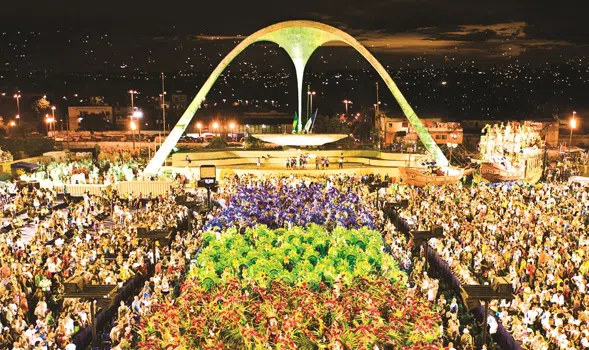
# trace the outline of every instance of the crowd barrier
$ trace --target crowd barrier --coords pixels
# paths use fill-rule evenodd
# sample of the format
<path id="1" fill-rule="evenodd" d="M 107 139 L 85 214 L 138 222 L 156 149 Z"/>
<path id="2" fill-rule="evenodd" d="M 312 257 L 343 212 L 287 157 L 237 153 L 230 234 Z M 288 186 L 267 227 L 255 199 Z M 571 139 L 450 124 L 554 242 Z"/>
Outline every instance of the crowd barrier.
<path id="1" fill-rule="evenodd" d="M 166 192 L 169 192 L 172 187 L 176 187 L 178 183 L 174 181 L 125 181 L 109 185 L 103 184 L 55 184 L 50 180 L 40 180 L 40 187 L 45 188 L 52 189 L 59 193 L 63 193 L 64 191 L 70 195 L 76 197 L 81 196 L 88 191 L 89 194 L 99 196 L 106 191 L 108 193 L 116 189 L 120 195 L 126 195 L 132 192 L 135 196 L 141 193 L 145 196 L 151 193 L 152 197 L 161 195 L 165 195 Z"/>
<path id="2" fill-rule="evenodd" d="M 143 274 L 138 274 L 128 280 L 118 292 L 110 306 L 98 312 L 95 318 L 97 334 L 110 324 L 117 314 L 120 303 L 122 300 L 126 304 L 135 296 L 145 283 L 147 281 L 155 274 L 155 266 L 149 261 L 147 268 L 147 273 Z M 92 342 L 92 326 L 90 323 L 88 326 L 81 330 L 72 337 L 72 341 L 76 346 L 77 349 L 86 349 Z M 174 227 L 170 243 L 171 242 L 182 228 L 188 224 L 183 221 L 178 223 L 178 227 Z"/>
<path id="3" fill-rule="evenodd" d="M 460 295 L 461 282 L 452 271 L 449 265 L 427 244 L 427 249 L 426 253 L 428 258 L 429 267 L 441 277 L 452 289 L 458 295 Z M 495 342 L 505 350 L 521 350 L 522 348 L 518 341 L 506 330 L 499 320 L 497 320 L 498 326 L 497 332 L 492 335 Z M 394 209 L 389 208 L 385 212 L 394 224 L 398 231 L 409 237 L 410 226 Z M 478 322 L 483 322 L 484 308 L 480 304 L 478 307 L 470 311 L 474 315 Z M 495 317 L 492 313 L 488 314 Z"/>
<path id="4" fill-rule="evenodd" d="M 177 186 L 176 182 L 170 181 L 123 181 L 125 182 L 120 182 L 116 188 L 113 185 L 113 189 L 117 189 L 118 193 L 124 195 L 128 194 L 131 192 L 136 195 L 141 193 L 145 196 L 151 193 L 152 196 L 165 195 L 165 193 L 170 191 L 171 188 Z"/>
<path id="5" fill-rule="evenodd" d="M 114 299 L 112 303 L 108 308 L 104 309 L 97 314 L 95 321 L 97 330 L 103 329 L 114 317 L 117 313 L 121 301 L 126 301 L 135 296 L 138 290 L 143 286 L 145 281 L 149 278 L 153 269 L 148 267 L 148 273 L 144 275 L 136 275 L 125 283 Z M 90 323 L 88 326 L 81 330 L 72 337 L 72 343 L 76 345 L 76 349 L 86 349 L 92 341 L 92 327 Z"/>
<path id="6" fill-rule="evenodd" d="M 101 196 L 105 191 L 110 192 L 112 185 L 96 184 L 65 184 L 65 190 L 69 195 L 77 197 L 82 195 L 87 192 L 91 195 Z"/>

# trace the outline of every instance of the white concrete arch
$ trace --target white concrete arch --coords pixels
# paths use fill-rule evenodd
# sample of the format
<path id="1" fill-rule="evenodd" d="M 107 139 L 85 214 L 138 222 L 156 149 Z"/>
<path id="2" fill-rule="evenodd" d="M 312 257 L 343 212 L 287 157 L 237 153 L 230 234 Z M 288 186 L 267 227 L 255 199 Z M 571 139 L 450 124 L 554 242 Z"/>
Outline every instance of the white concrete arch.
<path id="1" fill-rule="evenodd" d="M 310 57 L 317 48 L 330 41 L 337 41 L 345 43 L 360 53 L 375 69 L 384 81 L 412 126 L 417 132 L 423 144 L 432 155 L 438 164 L 444 166 L 449 165 L 447 160 L 427 130 L 400 91 L 386 70 L 374 56 L 362 45 L 350 35 L 334 27 L 314 21 L 288 21 L 275 24 L 262 29 L 247 37 L 232 50 L 217 66 L 211 74 L 158 151 L 147 166 L 145 172 L 149 174 L 157 174 L 171 151 L 182 135 L 208 93 L 217 79 L 229 64 L 243 51 L 252 44 L 262 41 L 268 41 L 276 43 L 286 51 L 293 62 L 297 76 L 298 100 L 298 108 L 299 116 L 302 116 L 302 90 L 304 69 Z"/>

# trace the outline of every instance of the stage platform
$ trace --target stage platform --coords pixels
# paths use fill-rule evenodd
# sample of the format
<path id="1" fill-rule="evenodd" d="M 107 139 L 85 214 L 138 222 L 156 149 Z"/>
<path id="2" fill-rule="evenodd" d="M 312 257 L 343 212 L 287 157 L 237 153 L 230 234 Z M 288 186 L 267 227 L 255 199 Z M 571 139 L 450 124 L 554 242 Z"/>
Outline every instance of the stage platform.
<path id="1" fill-rule="evenodd" d="M 420 167 L 422 162 L 428 159 L 424 154 L 396 153 L 391 153 L 374 150 L 303 150 L 293 149 L 281 151 L 247 150 L 236 150 L 184 153 L 177 153 L 172 155 L 172 166 L 163 167 L 164 172 L 171 174 L 181 174 L 193 179 L 198 177 L 200 165 L 215 165 L 217 169 L 217 176 L 220 177 L 226 173 L 245 174 L 304 174 L 313 175 L 336 174 L 359 175 L 372 173 L 387 174 L 392 177 L 399 178 L 399 167 Z M 298 157 L 302 153 L 307 153 L 310 158 L 305 169 L 286 169 L 286 159 Z M 315 157 L 327 157 L 331 163 L 329 169 L 315 169 Z M 340 157 L 344 155 L 344 169 L 338 169 Z M 257 165 L 258 159 L 261 165 L 258 169 Z"/>

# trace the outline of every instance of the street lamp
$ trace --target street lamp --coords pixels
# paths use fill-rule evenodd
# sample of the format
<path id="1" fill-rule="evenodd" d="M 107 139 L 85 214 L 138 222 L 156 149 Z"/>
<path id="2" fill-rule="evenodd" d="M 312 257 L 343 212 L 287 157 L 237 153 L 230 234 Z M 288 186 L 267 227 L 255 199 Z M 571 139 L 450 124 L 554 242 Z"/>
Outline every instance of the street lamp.
<path id="1" fill-rule="evenodd" d="M 317 94 L 316 93 L 315 91 L 308 91 L 308 94 L 310 98 L 310 114 L 313 115 L 313 96 Z M 306 117 L 309 118 L 309 116 Z"/>
<path id="2" fill-rule="evenodd" d="M 49 118 L 49 114 L 46 114 L 46 118 L 45 121 L 47 125 L 47 133 L 49 137 L 51 129 L 51 124 L 54 123 L 55 119 L 50 117 Z"/>
<path id="3" fill-rule="evenodd" d="M 15 94 L 14 97 L 16 99 L 17 107 L 17 114 L 16 118 L 20 118 L 20 104 L 19 99 L 20 101 L 21 95 L 19 94 Z"/>
<path id="4" fill-rule="evenodd" d="M 131 113 L 133 113 L 134 109 L 134 95 L 138 93 L 136 90 L 130 90 L 129 92 L 131 96 Z"/>
<path id="5" fill-rule="evenodd" d="M 262 132 L 263 134 L 266 128 L 266 126 L 264 123 L 262 126 Z"/>
<path id="6" fill-rule="evenodd" d="M 235 126 L 236 126 L 234 122 L 232 122 L 229 124 L 229 128 L 231 132 L 231 138 L 232 140 L 234 136 L 233 133 L 234 135 L 234 130 Z"/>
<path id="7" fill-rule="evenodd" d="M 201 132 L 202 126 L 201 122 L 198 122 L 197 125 L 197 127 L 199 131 L 199 137 L 201 137 Z"/>
<path id="8" fill-rule="evenodd" d="M 135 142 L 135 130 L 138 130 L 139 135 L 140 133 L 140 127 L 139 129 L 140 124 L 139 119 L 143 117 L 143 112 L 142 112 L 138 110 L 137 111 L 133 111 L 133 112 L 131 115 L 131 119 L 133 134 L 133 142 Z M 134 117 L 137 121 L 137 123 L 134 122 Z"/>
<path id="9" fill-rule="evenodd" d="M 348 106 L 349 104 L 353 104 L 353 102 L 349 100 L 345 100 L 341 102 L 345 104 L 345 112 L 347 116 L 348 113 Z"/>
<path id="10" fill-rule="evenodd" d="M 55 118 L 55 113 L 56 107 L 54 106 L 51 107 L 52 112 L 52 116 L 53 120 L 57 120 Z"/>
<path id="11" fill-rule="evenodd" d="M 219 127 L 219 123 L 218 122 L 214 122 L 213 124 L 213 128 L 215 131 L 215 132 L 217 135 L 218 136 L 217 132 Z"/>
<path id="12" fill-rule="evenodd" d="M 569 147 L 573 146 L 572 145 L 572 137 L 573 131 L 577 126 L 577 122 L 575 118 L 577 112 L 573 111 L 573 115 L 570 121 L 570 130 Z"/>
<path id="13" fill-rule="evenodd" d="M 137 128 L 137 124 L 132 120 L 131 119 L 130 126 L 130 127 L 133 132 L 133 149 L 135 149 L 135 131 Z"/>

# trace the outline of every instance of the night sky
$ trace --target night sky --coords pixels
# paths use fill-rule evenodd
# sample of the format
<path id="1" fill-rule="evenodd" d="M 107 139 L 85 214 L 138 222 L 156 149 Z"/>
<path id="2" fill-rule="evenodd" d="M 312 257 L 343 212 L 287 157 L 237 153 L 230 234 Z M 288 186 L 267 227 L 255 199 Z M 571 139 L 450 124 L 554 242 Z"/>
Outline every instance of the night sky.
<path id="1" fill-rule="evenodd" d="M 585 22 L 586 16 L 580 1 L 532 1 L 507 0 L 485 1 L 459 0 L 417 0 L 353 1 L 349 0 L 247 1 L 101 1 L 95 2 L 30 0 L 3 2 L 0 13 L 0 27 L 3 33 L 0 61 L 10 61 L 11 65 L 19 65 L 6 47 L 9 42 L 14 44 L 16 32 L 22 37 L 31 30 L 38 32 L 37 42 L 30 40 L 34 48 L 24 48 L 31 59 L 43 58 L 34 69 L 60 69 L 65 59 L 72 62 L 71 69 L 81 69 L 74 62 L 84 60 L 78 48 L 84 45 L 75 36 L 89 35 L 89 44 L 98 46 L 93 54 L 105 63 L 93 65 L 91 69 L 106 70 L 113 69 L 109 50 L 99 48 L 105 37 L 121 55 L 133 56 L 133 46 L 158 46 L 163 42 L 201 44 L 205 50 L 210 48 L 205 41 L 211 37 L 234 41 L 263 27 L 283 20 L 302 19 L 322 21 L 349 32 L 367 46 L 387 64 L 394 65 L 398 60 L 425 54 L 433 58 L 474 59 L 483 63 L 505 64 L 515 56 L 523 61 L 544 62 L 548 60 L 560 60 L 561 56 L 584 55 L 589 52 L 589 27 Z M 181 62 L 167 61 L 165 57 L 154 57 L 153 70 L 172 70 L 185 68 Z"/>
<path id="2" fill-rule="evenodd" d="M 320 21 L 342 29 L 357 38 L 383 63 L 417 111 L 459 118 L 482 118 L 549 117 L 553 114 L 589 109 L 589 100 L 584 96 L 589 87 L 589 28 L 586 24 L 586 12 L 581 1 L 457 0 L 373 0 L 223 1 L 75 1 L 30 0 L 3 2 L 0 6 L 0 92 L 22 91 L 29 97 L 46 94 L 65 103 L 88 103 L 85 99 L 71 100 L 74 93 L 84 96 L 103 95 L 109 104 L 124 105 L 128 97 L 125 91 L 140 89 L 144 100 L 159 94 L 159 72 L 166 72 L 169 90 L 193 96 L 209 73 L 240 40 L 259 29 L 281 21 L 300 19 Z M 208 96 L 212 105 L 247 99 L 276 100 L 280 108 L 290 112 L 296 100 L 293 68 L 285 53 L 274 44 L 255 44 L 233 62 Z M 323 110 L 332 113 L 340 110 L 343 97 L 359 101 L 354 108 L 373 105 L 375 72 L 353 49 L 344 47 L 321 47 L 307 65 L 307 81 L 319 90 L 318 104 L 323 101 Z M 0 99 L 0 115 L 11 115 L 14 102 Z M 389 98 L 383 102 L 393 105 L 395 101 Z"/>

